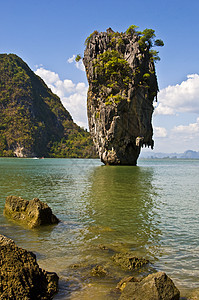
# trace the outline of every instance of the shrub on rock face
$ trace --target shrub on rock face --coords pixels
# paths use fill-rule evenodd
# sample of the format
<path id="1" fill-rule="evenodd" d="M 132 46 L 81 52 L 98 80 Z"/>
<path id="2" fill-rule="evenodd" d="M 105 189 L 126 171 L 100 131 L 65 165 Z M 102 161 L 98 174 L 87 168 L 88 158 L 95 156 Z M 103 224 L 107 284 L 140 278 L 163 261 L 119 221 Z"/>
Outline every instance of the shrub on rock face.
<path id="1" fill-rule="evenodd" d="M 43 225 L 58 224 L 59 222 L 58 218 L 53 214 L 51 209 L 47 204 L 42 202 L 37 198 L 35 198 L 29 201 L 25 200 L 20 197 L 12 196 L 7 196 L 4 211 L 5 216 L 6 216 L 14 220 L 22 223 L 28 225 L 28 227 L 32 228 L 37 227 Z"/>
<path id="2" fill-rule="evenodd" d="M 126 286 L 123 291 L 119 299 L 122 300 L 145 300 L 143 299 L 150 300 L 179 300 L 180 298 L 180 292 L 175 286 L 172 280 L 163 272 L 156 272 L 158 273 L 151 274 L 139 282 L 127 282 Z"/>
<path id="3" fill-rule="evenodd" d="M 36 257 L 33 253 L 21 248 L 17 247 L 13 240 L 9 239 L 1 234 L 0 236 L 0 299 L 24 299 L 29 300 L 38 299 L 47 300 L 52 299 L 53 295 L 57 292 L 58 288 L 58 277 L 56 273 L 51 273 L 44 270 L 40 269 L 38 263 L 37 265 Z"/>

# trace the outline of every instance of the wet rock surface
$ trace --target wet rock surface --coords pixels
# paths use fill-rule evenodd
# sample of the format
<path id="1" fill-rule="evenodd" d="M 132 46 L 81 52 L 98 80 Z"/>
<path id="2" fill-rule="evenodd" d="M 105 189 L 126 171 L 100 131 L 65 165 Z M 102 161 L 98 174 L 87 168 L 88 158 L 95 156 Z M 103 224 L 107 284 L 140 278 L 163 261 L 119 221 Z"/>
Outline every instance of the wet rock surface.
<path id="1" fill-rule="evenodd" d="M 6 199 L 4 211 L 4 215 L 13 220 L 26 225 L 31 228 L 37 227 L 43 225 L 59 224 L 59 219 L 53 214 L 51 209 L 47 204 L 42 202 L 37 198 L 35 198 L 29 201 L 21 198 L 21 197 L 12 196 L 8 196 Z"/>
<path id="2" fill-rule="evenodd" d="M 130 252 L 128 253 L 118 253 L 116 254 L 112 257 L 114 261 L 122 267 L 122 268 L 130 270 L 134 270 L 142 267 L 149 263 L 149 261 L 143 258 L 140 258 L 135 256 L 131 253 Z"/>
<path id="3" fill-rule="evenodd" d="M 87 98 L 87 109 L 88 113 L 89 129 L 100 158 L 105 164 L 114 165 L 136 165 L 140 150 L 143 145 L 148 146 L 153 148 L 153 131 L 151 121 L 153 110 L 153 102 L 157 95 L 158 87 L 154 63 L 150 55 L 149 47 L 142 48 L 139 44 L 139 38 L 136 34 L 118 33 L 108 29 L 107 32 L 95 32 L 88 38 L 83 60 L 86 70 L 89 87 Z"/>
<path id="4" fill-rule="evenodd" d="M 105 277 L 107 275 L 107 271 L 103 266 L 97 265 L 92 269 L 91 274 L 93 275 L 91 276 L 101 277 Z"/>
<path id="5" fill-rule="evenodd" d="M 116 288 L 120 290 L 121 291 L 123 291 L 126 286 L 128 282 L 137 282 L 141 281 L 133 276 L 127 276 L 129 277 L 125 277 L 121 280 L 120 281 L 117 285 Z"/>
<path id="6" fill-rule="evenodd" d="M 163 272 L 158 272 L 149 275 L 145 278 L 142 280 L 138 282 L 127 282 L 125 287 L 119 299 L 122 300 L 141 300 L 145 299 L 150 300 L 179 300 L 180 298 L 180 292 L 175 286 L 172 280 Z"/>
<path id="7" fill-rule="evenodd" d="M 38 263 L 37 265 L 36 257 L 33 253 L 19 247 L 17 247 L 14 241 L 0 234 L 0 299 L 24 299 L 29 300 L 36 299 L 40 299 L 44 300 L 51 299 L 58 289 L 58 277 L 56 273 L 51 273 L 44 270 L 40 269 Z"/>

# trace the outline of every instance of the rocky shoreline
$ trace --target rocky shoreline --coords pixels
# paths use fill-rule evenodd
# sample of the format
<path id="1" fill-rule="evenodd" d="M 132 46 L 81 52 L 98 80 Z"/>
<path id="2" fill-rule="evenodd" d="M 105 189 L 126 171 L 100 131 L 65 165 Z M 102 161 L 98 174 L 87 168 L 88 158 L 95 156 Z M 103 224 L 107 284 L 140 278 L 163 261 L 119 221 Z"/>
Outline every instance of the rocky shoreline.
<path id="1" fill-rule="evenodd" d="M 0 280 L 0 299 L 27 299 L 40 299 L 45 300 L 52 299 L 54 294 L 58 291 L 58 277 L 56 273 L 52 273 L 41 269 L 37 263 L 35 254 L 17 246 L 14 241 L 0 234 Z"/>
<path id="2" fill-rule="evenodd" d="M 41 269 L 37 263 L 35 254 L 17 246 L 14 241 L 0 234 L 0 252 L 1 256 L 0 265 L 0 299 L 43 299 L 41 300 L 53 299 L 53 297 L 58 290 L 58 275 Z M 122 279 L 118 284 L 116 288 L 118 299 L 124 300 L 131 299 L 139 300 L 143 299 L 154 300 L 164 299 L 167 300 L 176 300 L 180 299 L 180 293 L 170 278 L 163 272 L 156 272 L 142 279 L 131 277 Z M 124 255 L 121 254 L 113 256 L 113 260 L 121 266 L 131 270 L 141 268 L 143 264 L 148 264 L 148 261 L 141 258 L 133 257 L 129 254 Z M 107 273 L 103 266 L 95 266 L 91 271 L 92 276 L 97 277 L 106 277 Z"/>
<path id="3" fill-rule="evenodd" d="M 116 249 L 109 248 L 105 245 L 99 245 L 95 251 L 103 251 L 107 256 L 104 263 L 100 264 L 84 263 L 70 265 L 70 273 L 74 280 L 77 275 L 85 281 L 89 282 L 89 278 L 99 283 L 103 280 L 107 281 L 112 280 L 117 283 L 111 293 L 109 299 L 128 300 L 140 300 L 144 299 L 149 300 L 178 300 L 180 299 L 195 300 L 199 299 L 199 291 L 196 290 L 185 297 L 180 297 L 180 292 L 171 279 L 163 272 L 157 272 L 154 268 L 150 268 L 150 261 L 144 258 L 135 256 L 133 252 L 120 252 Z M 53 298 L 58 291 L 58 275 L 41 269 L 37 262 L 35 254 L 17 246 L 14 241 L 5 236 L 0 234 L 0 299 L 40 299 L 44 300 Z M 43 203 L 37 198 L 30 201 L 25 200 L 20 197 L 11 196 L 6 199 L 4 211 L 5 215 L 22 225 L 26 224 L 30 229 L 35 228 L 35 225 L 40 226 L 53 223 L 46 220 L 55 220 L 56 225 L 59 220 L 52 212 L 48 205 Z M 36 207 L 32 212 L 31 217 L 35 222 L 30 222 L 30 216 L 27 212 L 27 208 L 32 201 Z M 48 214 L 41 213 L 42 207 Z M 127 271 L 128 276 L 124 276 L 123 270 Z M 117 269 L 117 276 L 115 270 Z"/>

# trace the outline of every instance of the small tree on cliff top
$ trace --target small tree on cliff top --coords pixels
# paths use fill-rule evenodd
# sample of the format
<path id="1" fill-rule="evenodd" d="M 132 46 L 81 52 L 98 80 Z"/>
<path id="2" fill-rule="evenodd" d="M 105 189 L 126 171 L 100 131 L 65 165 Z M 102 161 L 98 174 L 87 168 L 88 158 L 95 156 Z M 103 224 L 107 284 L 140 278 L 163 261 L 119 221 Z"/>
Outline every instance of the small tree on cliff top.
<path id="1" fill-rule="evenodd" d="M 141 50 L 143 50 L 147 47 L 150 51 L 149 52 L 153 61 L 154 60 L 155 61 L 160 60 L 160 57 L 158 55 L 159 52 L 155 50 L 150 50 L 152 47 L 157 46 L 164 46 L 164 42 L 160 39 L 155 40 L 156 35 L 155 34 L 155 30 L 146 28 L 142 31 L 137 31 L 135 30 L 139 27 L 135 25 L 131 25 L 126 31 L 126 34 L 131 35 L 136 34 L 139 38 L 138 42 L 140 46 Z"/>

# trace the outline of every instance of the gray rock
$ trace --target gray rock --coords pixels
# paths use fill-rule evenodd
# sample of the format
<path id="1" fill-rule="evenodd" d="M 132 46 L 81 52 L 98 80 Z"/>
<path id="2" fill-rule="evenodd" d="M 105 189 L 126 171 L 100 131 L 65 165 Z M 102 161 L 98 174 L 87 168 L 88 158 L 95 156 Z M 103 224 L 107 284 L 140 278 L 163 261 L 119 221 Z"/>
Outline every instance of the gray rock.
<path id="1" fill-rule="evenodd" d="M 151 274 L 139 282 L 127 282 L 125 287 L 119 299 L 122 300 L 175 300 L 179 300 L 180 298 L 180 292 L 175 286 L 172 280 L 163 272 L 156 272 L 158 273 Z"/>
<path id="2" fill-rule="evenodd" d="M 4 211 L 4 215 L 14 220 L 27 225 L 31 228 L 37 227 L 43 225 L 58 224 L 59 222 L 58 218 L 53 214 L 51 209 L 47 204 L 42 202 L 37 198 L 35 198 L 29 201 L 25 200 L 20 197 L 12 196 L 8 196 L 6 199 Z"/>
<path id="3" fill-rule="evenodd" d="M 124 33 L 114 33 L 110 28 L 105 32 L 94 32 L 89 39 L 84 53 L 84 57 L 83 61 L 85 66 L 89 87 L 87 98 L 87 108 L 89 125 L 89 129 L 100 158 L 105 164 L 114 165 L 136 165 L 138 156 L 143 145 L 153 148 L 154 143 L 152 138 L 153 132 L 151 121 L 153 110 L 153 100 L 157 97 L 158 87 L 154 63 L 151 59 L 148 47 L 141 49 L 138 42 L 138 37 L 136 34 L 128 35 Z M 116 64 L 112 67 L 109 60 L 101 57 L 106 54 L 112 56 L 116 60 Z"/>
<path id="4" fill-rule="evenodd" d="M 0 299 L 24 299 L 28 300 L 37 299 L 44 299 L 42 300 L 52 299 L 53 295 L 57 292 L 58 288 L 58 277 L 56 273 L 51 273 L 44 270 L 40 269 L 38 263 L 37 265 L 36 257 L 33 253 L 19 247 L 17 247 L 14 241 L 0 234 Z"/>

